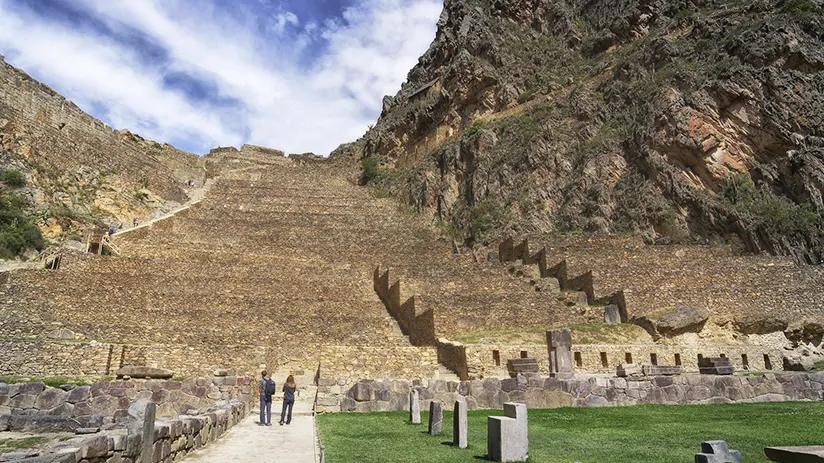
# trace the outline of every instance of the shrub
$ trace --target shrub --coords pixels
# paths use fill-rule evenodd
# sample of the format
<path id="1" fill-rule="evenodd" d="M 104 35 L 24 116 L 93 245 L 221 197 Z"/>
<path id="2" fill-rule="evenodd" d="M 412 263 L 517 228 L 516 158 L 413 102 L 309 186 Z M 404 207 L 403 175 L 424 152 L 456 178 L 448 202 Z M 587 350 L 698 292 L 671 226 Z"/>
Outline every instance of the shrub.
<path id="1" fill-rule="evenodd" d="M 787 12 L 793 14 L 801 14 L 809 12 L 815 10 L 817 6 L 816 2 L 812 0 L 787 0 L 782 6 L 782 11 Z"/>
<path id="2" fill-rule="evenodd" d="M 17 256 L 27 249 L 34 248 L 40 250 L 46 245 L 38 227 L 31 222 L 24 212 L 27 202 L 23 197 L 0 191 L 0 258 L 9 259 Z"/>
<path id="3" fill-rule="evenodd" d="M 816 211 L 814 207 L 807 203 L 796 204 L 788 199 L 774 194 L 766 188 L 758 189 L 746 175 L 741 174 L 727 177 L 718 195 L 737 212 L 748 219 L 754 225 L 761 226 L 771 234 L 786 237 L 791 240 L 803 242 L 807 241 L 814 242 L 824 240 L 824 217 Z"/>
<path id="4" fill-rule="evenodd" d="M 535 97 L 535 93 L 530 91 L 526 92 L 524 92 L 520 94 L 517 98 L 517 102 L 520 104 L 533 100 Z"/>
<path id="5" fill-rule="evenodd" d="M 361 160 L 361 176 L 360 181 L 361 185 L 365 185 L 373 181 L 378 177 L 379 173 L 378 166 L 379 162 L 377 158 L 371 157 L 366 157 Z"/>
<path id="6" fill-rule="evenodd" d="M 16 170 L 9 169 L 4 171 L 2 175 L 2 179 L 3 183 L 11 187 L 15 188 L 19 188 L 25 186 L 27 181 L 26 176 L 22 173 Z"/>

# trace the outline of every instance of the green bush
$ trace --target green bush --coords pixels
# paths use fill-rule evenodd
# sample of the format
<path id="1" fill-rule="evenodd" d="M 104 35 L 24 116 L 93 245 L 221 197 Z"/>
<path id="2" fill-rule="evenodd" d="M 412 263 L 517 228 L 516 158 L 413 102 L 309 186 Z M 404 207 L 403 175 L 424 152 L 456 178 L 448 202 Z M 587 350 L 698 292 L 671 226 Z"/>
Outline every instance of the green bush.
<path id="1" fill-rule="evenodd" d="M 817 6 L 816 2 L 812 0 L 787 0 L 782 6 L 782 11 L 794 14 L 801 14 L 809 12 L 815 10 Z"/>
<path id="2" fill-rule="evenodd" d="M 22 173 L 16 170 L 9 169 L 2 172 L 2 182 L 7 185 L 14 188 L 19 188 L 25 186 L 27 181 L 26 176 Z"/>
<path id="3" fill-rule="evenodd" d="M 373 157 L 366 157 L 361 160 L 361 176 L 360 181 L 361 185 L 365 185 L 373 181 L 378 177 L 379 173 L 378 167 L 379 163 L 378 159 Z"/>
<path id="4" fill-rule="evenodd" d="M 520 94 L 517 98 L 517 102 L 520 104 L 533 100 L 535 97 L 535 93 L 530 91 L 526 92 L 524 92 Z"/>
<path id="5" fill-rule="evenodd" d="M 774 235 L 786 237 L 791 240 L 803 242 L 820 240 L 824 239 L 824 218 L 809 203 L 796 204 L 788 199 L 774 194 L 766 188 L 757 188 L 749 178 L 743 174 L 726 177 L 719 194 L 720 198 L 756 226 L 760 225 L 768 232 Z"/>
<path id="6" fill-rule="evenodd" d="M 46 246 L 40 231 L 25 214 L 24 210 L 28 204 L 25 198 L 5 192 L 0 191 L 0 258 L 7 259 L 16 257 L 27 249 L 34 248 L 39 250 Z"/>

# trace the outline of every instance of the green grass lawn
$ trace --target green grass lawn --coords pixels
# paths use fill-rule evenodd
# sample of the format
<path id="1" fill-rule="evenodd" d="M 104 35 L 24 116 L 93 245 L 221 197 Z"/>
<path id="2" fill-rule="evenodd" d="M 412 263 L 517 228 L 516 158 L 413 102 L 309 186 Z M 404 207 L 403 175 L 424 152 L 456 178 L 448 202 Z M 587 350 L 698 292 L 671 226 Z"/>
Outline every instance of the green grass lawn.
<path id="1" fill-rule="evenodd" d="M 585 463 L 625 462 L 673 463 L 694 461 L 694 454 L 699 452 L 701 440 L 726 440 L 730 448 L 740 450 L 746 463 L 768 462 L 763 451 L 765 446 L 788 445 L 824 445 L 824 403 L 769 403 L 765 404 L 702 405 L 650 405 L 626 407 L 537 409 L 529 409 L 530 462 Z M 423 425 L 410 425 L 406 412 L 324 414 L 317 417 L 320 433 L 329 463 L 408 462 L 413 463 L 446 462 L 477 462 L 487 455 L 487 415 L 502 415 L 502 410 L 469 411 L 469 449 L 459 449 L 452 446 L 452 414 L 444 411 L 444 433 L 440 436 L 426 435 L 428 413 L 422 413 Z"/>

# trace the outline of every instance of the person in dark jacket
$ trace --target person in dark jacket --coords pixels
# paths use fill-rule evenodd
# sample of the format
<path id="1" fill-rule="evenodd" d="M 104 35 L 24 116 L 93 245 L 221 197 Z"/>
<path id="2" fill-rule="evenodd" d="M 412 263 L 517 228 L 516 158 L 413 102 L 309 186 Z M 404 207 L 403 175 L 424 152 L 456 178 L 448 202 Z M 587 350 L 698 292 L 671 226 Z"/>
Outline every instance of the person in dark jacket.
<path id="1" fill-rule="evenodd" d="M 296 390 L 296 386 L 293 375 L 289 375 L 282 389 L 284 394 L 282 411 L 279 424 L 284 425 L 284 417 L 286 414 L 286 419 L 285 424 L 290 424 L 294 402 L 294 398 Z M 288 416 L 287 413 L 287 407 L 288 409 Z"/>
<path id="2" fill-rule="evenodd" d="M 275 392 L 276 389 L 274 381 L 270 378 L 265 370 L 261 372 L 262 379 L 259 383 L 260 407 L 260 418 L 259 425 L 271 426 L 271 412 L 272 396 Z"/>

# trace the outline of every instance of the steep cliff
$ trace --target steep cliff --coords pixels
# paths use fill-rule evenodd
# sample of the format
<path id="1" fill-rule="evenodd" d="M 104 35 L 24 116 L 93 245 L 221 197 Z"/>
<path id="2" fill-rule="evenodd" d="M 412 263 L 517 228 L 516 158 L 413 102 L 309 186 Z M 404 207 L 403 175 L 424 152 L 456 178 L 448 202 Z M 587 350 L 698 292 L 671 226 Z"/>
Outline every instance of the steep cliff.
<path id="1" fill-rule="evenodd" d="M 510 233 L 538 234 L 578 230 L 600 233 L 639 233 L 650 242 L 740 240 L 749 251 L 792 255 L 799 261 L 820 262 L 824 254 L 824 6 L 813 0 L 716 1 L 712 0 L 446 0 L 435 41 L 412 70 L 397 96 L 384 98 L 383 111 L 376 124 L 357 142 L 339 147 L 331 156 L 366 161 L 364 179 L 439 217 L 455 236 L 473 243 L 494 240 Z"/>
<path id="2" fill-rule="evenodd" d="M 45 85 L 34 80 L 24 72 L 4 62 L 0 56 L 0 165 L 4 180 L 0 189 L 0 198 L 15 206 L 15 216 L 7 221 L 4 214 L 0 219 L 0 258 L 7 258 L 33 247 L 42 247 L 43 241 L 32 236 L 38 227 L 45 238 L 59 241 L 68 238 L 82 240 L 86 231 L 113 223 L 131 223 L 133 218 L 146 219 L 154 212 L 188 200 L 183 182 L 190 179 L 202 183 L 205 178 L 203 162 L 198 156 L 178 150 L 169 145 L 146 140 L 125 130 L 116 131 L 89 115 Z M 17 239 L 24 234 L 32 238 L 23 242 Z"/>

